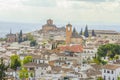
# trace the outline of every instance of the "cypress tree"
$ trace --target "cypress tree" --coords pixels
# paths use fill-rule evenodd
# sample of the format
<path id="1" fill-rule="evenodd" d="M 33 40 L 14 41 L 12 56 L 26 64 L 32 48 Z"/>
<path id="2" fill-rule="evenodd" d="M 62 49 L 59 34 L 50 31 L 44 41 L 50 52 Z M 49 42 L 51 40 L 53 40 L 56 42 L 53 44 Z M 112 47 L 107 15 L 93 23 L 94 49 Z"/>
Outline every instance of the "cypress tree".
<path id="1" fill-rule="evenodd" d="M 51 47 L 52 50 L 55 49 L 55 43 L 52 43 L 52 49 Z"/>
<path id="2" fill-rule="evenodd" d="M 84 35 L 85 37 L 89 37 L 88 29 L 87 24 L 85 28 Z"/>
<path id="3" fill-rule="evenodd" d="M 20 35 L 22 38 L 22 30 L 20 30 Z"/>
<path id="4" fill-rule="evenodd" d="M 18 39 L 18 43 L 21 43 L 23 41 L 22 36 L 23 36 L 22 31 L 21 29 L 19 35 Z"/>
<path id="5" fill-rule="evenodd" d="M 83 32 L 81 27 L 81 30 L 79 34 L 79 35 L 83 35 Z"/>
<path id="6" fill-rule="evenodd" d="M 74 27 L 72 34 L 73 37 L 77 37 L 79 35 L 75 28 Z"/>
<path id="7" fill-rule="evenodd" d="M 76 30 L 74 26 L 73 33 L 76 33 Z"/>
<path id="8" fill-rule="evenodd" d="M 96 31 L 92 30 L 92 36 L 96 36 L 95 32 Z"/>

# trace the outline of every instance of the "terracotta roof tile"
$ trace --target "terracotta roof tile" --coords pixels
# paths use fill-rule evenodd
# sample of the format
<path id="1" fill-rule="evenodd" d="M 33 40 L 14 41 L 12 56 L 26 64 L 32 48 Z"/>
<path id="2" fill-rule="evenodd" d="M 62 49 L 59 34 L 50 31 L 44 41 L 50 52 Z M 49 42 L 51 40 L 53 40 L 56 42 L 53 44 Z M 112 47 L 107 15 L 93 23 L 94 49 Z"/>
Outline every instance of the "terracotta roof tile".
<path id="1" fill-rule="evenodd" d="M 83 46 L 81 45 L 74 45 L 70 46 L 63 46 L 59 47 L 61 51 L 65 51 L 78 52 L 82 52 L 83 50 Z"/>
<path id="2" fill-rule="evenodd" d="M 38 64 L 32 62 L 28 62 L 30 63 L 24 64 L 24 67 L 34 67 Z"/>
<path id="3" fill-rule="evenodd" d="M 108 64 L 104 66 L 103 69 L 107 69 L 114 70 L 118 68 L 120 68 L 120 65 L 110 64 Z"/>

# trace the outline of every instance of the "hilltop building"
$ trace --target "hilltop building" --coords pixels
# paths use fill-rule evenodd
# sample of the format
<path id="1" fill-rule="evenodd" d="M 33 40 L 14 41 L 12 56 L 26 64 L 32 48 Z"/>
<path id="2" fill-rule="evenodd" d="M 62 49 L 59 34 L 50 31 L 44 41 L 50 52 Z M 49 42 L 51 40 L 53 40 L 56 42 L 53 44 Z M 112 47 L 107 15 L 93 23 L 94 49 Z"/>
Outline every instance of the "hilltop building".
<path id="1" fill-rule="evenodd" d="M 13 34 L 10 29 L 10 33 L 6 35 L 7 38 L 7 42 L 12 43 L 12 42 L 16 42 L 17 41 L 16 34 Z"/>
<path id="2" fill-rule="evenodd" d="M 14 35 L 10 29 L 10 33 L 6 35 L 7 40 L 5 41 L 9 43 L 15 42 L 18 42 L 19 40 L 19 34 L 17 33 L 15 34 Z M 21 38 L 22 40 L 20 41 L 25 41 L 27 38 L 26 34 L 22 34 Z"/>
<path id="3" fill-rule="evenodd" d="M 41 27 L 43 28 L 39 31 L 40 32 L 38 33 L 43 35 L 43 39 L 50 40 L 65 40 L 65 30 L 66 30 L 64 26 L 58 27 L 54 24 L 52 19 L 48 19 L 46 22 L 46 24 Z"/>
<path id="4" fill-rule="evenodd" d="M 64 31 L 65 33 L 65 27 L 58 27 L 54 24 L 52 19 L 48 19 L 46 22 L 46 24 L 42 26 L 42 32 L 45 32 L 43 33 L 48 32 L 59 32 Z"/>
<path id="5" fill-rule="evenodd" d="M 113 41 L 119 41 L 120 39 L 120 33 L 117 32 L 113 30 L 94 30 L 96 34 L 97 37 L 101 38 L 105 38 L 109 39 Z M 92 30 L 89 30 L 89 34 L 92 35 Z"/>
<path id="6" fill-rule="evenodd" d="M 57 29 L 56 25 L 53 24 L 53 20 L 52 19 L 48 19 L 46 24 L 42 26 L 42 31 L 45 32 L 57 30 Z"/>

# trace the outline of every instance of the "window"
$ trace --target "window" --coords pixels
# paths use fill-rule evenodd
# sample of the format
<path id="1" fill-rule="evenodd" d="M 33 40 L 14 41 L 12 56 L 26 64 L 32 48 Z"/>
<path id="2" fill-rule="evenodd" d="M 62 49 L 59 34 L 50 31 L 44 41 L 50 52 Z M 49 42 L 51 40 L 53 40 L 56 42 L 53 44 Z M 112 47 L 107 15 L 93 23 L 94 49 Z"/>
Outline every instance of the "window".
<path id="1" fill-rule="evenodd" d="M 67 64 L 70 65 L 70 63 Z"/>
<path id="2" fill-rule="evenodd" d="M 34 59 L 31 61 L 34 62 Z"/>
<path id="3" fill-rule="evenodd" d="M 34 68 L 29 68 L 29 70 L 34 70 Z"/>
<path id="4" fill-rule="evenodd" d="M 110 71 L 107 71 L 107 73 L 110 73 Z"/>
<path id="5" fill-rule="evenodd" d="M 106 80 L 106 76 L 104 76 L 104 80 Z"/>
<path id="6" fill-rule="evenodd" d="M 61 60 L 61 58 L 58 59 Z"/>
<path id="7" fill-rule="evenodd" d="M 40 74 L 43 75 L 43 73 Z"/>
<path id="8" fill-rule="evenodd" d="M 104 70 L 104 73 L 106 73 L 106 70 Z"/>
<path id="9" fill-rule="evenodd" d="M 111 79 L 114 80 L 114 79 L 115 78 Z"/>
<path id="10" fill-rule="evenodd" d="M 115 71 L 112 71 L 112 75 L 114 72 Z"/>
<path id="11" fill-rule="evenodd" d="M 45 61 L 42 62 L 45 63 Z"/>

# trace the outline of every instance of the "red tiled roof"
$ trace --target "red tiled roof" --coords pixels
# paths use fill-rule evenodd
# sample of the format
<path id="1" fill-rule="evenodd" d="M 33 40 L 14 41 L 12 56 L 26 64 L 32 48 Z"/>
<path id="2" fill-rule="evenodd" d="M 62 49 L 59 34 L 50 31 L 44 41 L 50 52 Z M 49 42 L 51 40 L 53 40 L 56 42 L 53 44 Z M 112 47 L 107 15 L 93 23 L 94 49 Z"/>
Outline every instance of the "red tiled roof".
<path id="1" fill-rule="evenodd" d="M 82 52 L 83 50 L 83 46 L 81 45 L 74 45 L 70 46 L 63 46 L 59 47 L 61 51 L 67 51 L 78 52 Z"/>

